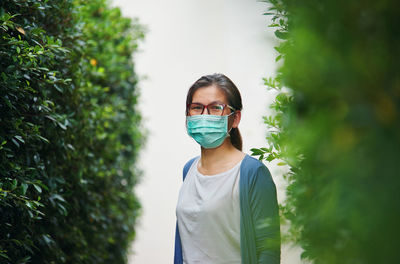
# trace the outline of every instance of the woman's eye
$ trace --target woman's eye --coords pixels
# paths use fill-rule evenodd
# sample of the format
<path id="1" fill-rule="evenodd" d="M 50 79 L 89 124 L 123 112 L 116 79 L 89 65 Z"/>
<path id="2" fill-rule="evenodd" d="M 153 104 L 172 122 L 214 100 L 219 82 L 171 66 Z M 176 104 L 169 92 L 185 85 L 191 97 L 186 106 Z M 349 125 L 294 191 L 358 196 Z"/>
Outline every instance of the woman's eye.
<path id="1" fill-rule="evenodd" d="M 211 106 L 212 111 L 213 110 L 218 110 L 216 111 L 221 110 L 223 109 L 223 106 L 219 105 L 215 105 Z"/>

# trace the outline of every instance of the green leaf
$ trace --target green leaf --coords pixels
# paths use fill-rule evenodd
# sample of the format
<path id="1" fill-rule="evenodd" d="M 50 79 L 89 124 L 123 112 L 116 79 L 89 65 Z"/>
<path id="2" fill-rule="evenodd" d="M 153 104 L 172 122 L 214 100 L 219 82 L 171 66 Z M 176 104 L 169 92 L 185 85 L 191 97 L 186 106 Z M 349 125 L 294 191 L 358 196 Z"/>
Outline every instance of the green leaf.
<path id="1" fill-rule="evenodd" d="M 13 137 L 11 140 L 19 149 L 20 145 Z"/>
<path id="2" fill-rule="evenodd" d="M 1 253 L 0 251 L 0 257 L 2 257 L 8 260 L 12 260 L 8 257 L 9 256 L 5 254 L 6 252 L 7 251 L 2 251 Z"/>
<path id="3" fill-rule="evenodd" d="M 67 128 L 65 125 L 59 122 L 56 123 L 60 126 L 58 127 L 62 128 L 64 130 L 68 129 Z"/>
<path id="4" fill-rule="evenodd" d="M 35 184 L 33 184 L 34 188 L 38 191 L 36 192 L 42 193 L 42 189 L 39 185 Z"/>
<path id="5" fill-rule="evenodd" d="M 249 150 L 252 151 L 252 154 L 250 154 L 254 156 L 255 155 L 261 155 L 265 153 L 261 150 L 256 148 L 253 148 Z"/>
<path id="6" fill-rule="evenodd" d="M 13 137 L 15 138 L 20 141 L 20 142 L 25 143 L 25 142 L 21 136 L 17 135 Z"/>
<path id="7" fill-rule="evenodd" d="M 25 264 L 30 262 L 31 257 L 29 256 L 27 256 L 23 258 L 18 260 L 17 263 L 20 264 Z"/>
<path id="8" fill-rule="evenodd" d="M 11 190 L 13 190 L 17 187 L 18 183 L 19 182 L 15 179 L 13 179 L 11 187 Z"/>
<path id="9" fill-rule="evenodd" d="M 61 195 L 57 194 L 52 194 L 54 195 L 51 195 L 50 199 L 54 200 L 58 200 L 63 202 L 67 202 L 65 200 Z"/>
<path id="10" fill-rule="evenodd" d="M 269 154 L 267 158 L 265 159 L 270 162 L 275 159 L 275 156 L 273 154 Z"/>
<path id="11" fill-rule="evenodd" d="M 274 33 L 277 38 L 284 40 L 288 39 L 289 34 L 287 33 L 289 32 L 285 32 L 278 30 L 277 29 Z"/>
<path id="12" fill-rule="evenodd" d="M 33 209 L 34 209 L 34 205 L 29 201 L 25 201 L 25 204 L 28 208 Z"/>
<path id="13" fill-rule="evenodd" d="M 7 142 L 5 139 L 0 145 L 0 150 L 4 148 L 3 147 Z"/>
<path id="14" fill-rule="evenodd" d="M 22 183 L 21 186 L 21 191 L 22 195 L 25 195 L 28 188 L 28 184 L 24 183 Z"/>
<path id="15" fill-rule="evenodd" d="M 50 143 L 51 142 L 47 139 L 39 135 L 36 135 L 38 138 L 46 143 Z"/>
<path id="16" fill-rule="evenodd" d="M 267 148 L 263 147 L 259 149 L 263 150 L 261 151 L 267 152 L 271 152 L 271 148 Z"/>

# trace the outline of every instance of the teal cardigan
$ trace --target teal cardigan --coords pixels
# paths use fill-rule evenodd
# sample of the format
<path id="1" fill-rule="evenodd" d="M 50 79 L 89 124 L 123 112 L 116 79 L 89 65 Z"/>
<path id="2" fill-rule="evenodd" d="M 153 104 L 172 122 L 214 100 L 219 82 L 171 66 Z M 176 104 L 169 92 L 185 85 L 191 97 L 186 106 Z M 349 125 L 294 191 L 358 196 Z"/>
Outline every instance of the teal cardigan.
<path id="1" fill-rule="evenodd" d="M 263 163 L 247 154 L 241 163 L 240 172 L 239 190 L 240 202 L 240 236 L 241 258 L 243 264 L 254 264 L 258 263 L 267 264 L 275 264 L 280 263 L 280 236 L 279 213 L 276 192 L 276 188 L 269 171 Z M 176 224 L 174 264 L 183 264 L 182 251 L 182 247 L 179 233 L 178 224 Z M 183 181 L 189 169 L 196 158 L 193 158 L 185 164 L 183 171 Z"/>

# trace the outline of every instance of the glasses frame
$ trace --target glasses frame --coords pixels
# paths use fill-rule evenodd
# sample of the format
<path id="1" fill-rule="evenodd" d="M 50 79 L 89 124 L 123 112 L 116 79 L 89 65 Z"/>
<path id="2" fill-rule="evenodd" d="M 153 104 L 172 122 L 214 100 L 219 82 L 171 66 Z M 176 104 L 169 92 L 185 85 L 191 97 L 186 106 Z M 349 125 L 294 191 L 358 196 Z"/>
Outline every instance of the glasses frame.
<path id="1" fill-rule="evenodd" d="M 207 112 L 210 116 L 210 111 L 208 107 L 215 104 L 222 105 L 223 107 L 222 111 L 220 116 L 222 116 L 226 107 L 227 107 L 233 111 L 236 111 L 236 109 L 231 106 L 227 104 L 215 102 L 212 102 L 212 103 L 205 105 L 204 105 L 200 103 L 191 103 L 187 104 L 186 109 L 186 114 L 187 116 L 191 116 L 193 115 L 189 115 L 189 107 L 191 104 L 195 104 L 201 106 L 202 106 L 202 110 L 200 114 L 197 115 L 201 115 L 203 114 L 205 109 L 207 109 Z"/>

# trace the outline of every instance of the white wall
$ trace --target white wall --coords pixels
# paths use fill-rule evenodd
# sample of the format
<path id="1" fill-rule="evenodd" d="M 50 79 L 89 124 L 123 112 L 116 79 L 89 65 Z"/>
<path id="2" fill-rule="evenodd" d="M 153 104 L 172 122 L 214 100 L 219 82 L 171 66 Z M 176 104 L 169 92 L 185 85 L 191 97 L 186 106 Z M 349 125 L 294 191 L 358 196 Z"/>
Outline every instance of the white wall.
<path id="1" fill-rule="evenodd" d="M 224 73 L 233 80 L 241 92 L 244 106 L 240 128 L 244 141 L 244 151 L 248 153 L 250 148 L 266 146 L 265 137 L 266 129 L 261 117 L 269 113 L 268 106 L 273 97 L 273 93 L 267 91 L 262 81 L 263 77 L 272 76 L 276 70 L 273 31 L 268 27 L 270 18 L 261 14 L 267 10 L 267 4 L 253 0 L 114 0 L 114 5 L 121 7 L 123 14 L 129 17 L 137 17 L 148 29 L 145 40 L 140 46 L 140 51 L 135 58 L 137 73 L 143 78 L 140 82 L 140 108 L 144 118 L 144 124 L 148 131 L 148 138 L 146 146 L 141 153 L 140 166 L 144 173 L 136 192 L 142 203 L 143 211 L 137 230 L 137 235 L 130 258 L 130 263 L 171 263 L 173 258 L 175 218 L 175 207 L 182 177 L 181 173 L 184 163 L 190 158 L 199 154 L 199 146 L 187 136 L 185 129 L 185 97 L 189 86 L 202 75 L 218 72 Z M 283 181 L 278 167 L 267 164 L 278 187 L 278 200 L 284 199 Z M 294 264 L 299 262 L 299 250 L 283 247 L 282 263 Z"/>

